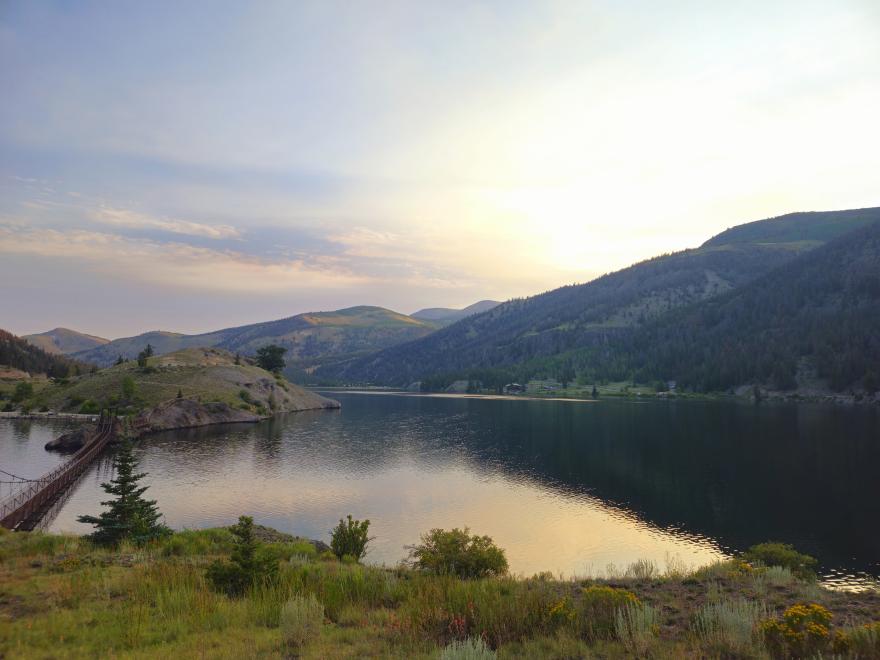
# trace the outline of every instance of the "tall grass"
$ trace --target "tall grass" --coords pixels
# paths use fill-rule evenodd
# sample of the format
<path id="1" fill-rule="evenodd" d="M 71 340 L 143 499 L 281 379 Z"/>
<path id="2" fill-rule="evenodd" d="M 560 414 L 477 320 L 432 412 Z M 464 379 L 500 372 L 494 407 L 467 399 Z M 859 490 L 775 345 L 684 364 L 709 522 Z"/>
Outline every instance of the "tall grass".
<path id="1" fill-rule="evenodd" d="M 646 655 L 658 631 L 657 612 L 652 606 L 640 604 L 629 604 L 617 610 L 615 620 L 615 630 L 617 638 L 629 652 L 641 657 Z"/>
<path id="2" fill-rule="evenodd" d="M 700 608 L 694 619 L 693 628 L 704 649 L 714 654 L 744 653 L 753 649 L 756 641 L 756 629 L 760 620 L 769 616 L 765 604 L 741 599 L 736 600 L 722 600 L 707 603 Z"/>

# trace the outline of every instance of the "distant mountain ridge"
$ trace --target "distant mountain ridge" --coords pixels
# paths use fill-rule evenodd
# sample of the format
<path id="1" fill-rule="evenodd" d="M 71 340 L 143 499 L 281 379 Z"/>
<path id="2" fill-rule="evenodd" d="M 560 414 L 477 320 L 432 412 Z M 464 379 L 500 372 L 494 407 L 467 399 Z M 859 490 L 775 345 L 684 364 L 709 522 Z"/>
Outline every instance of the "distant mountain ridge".
<path id="1" fill-rule="evenodd" d="M 26 335 L 22 336 L 23 339 L 49 353 L 58 354 L 70 354 L 91 349 L 109 343 L 109 339 L 83 333 L 66 328 L 60 327 L 43 333 Z"/>
<path id="2" fill-rule="evenodd" d="M 383 308 L 371 306 L 358 306 L 329 312 L 309 312 L 277 320 L 229 328 L 207 333 L 192 335 L 162 331 L 150 331 L 137 336 L 118 339 L 74 354 L 75 358 L 102 366 L 110 366 L 120 355 L 125 359 L 133 359 L 149 342 L 157 356 L 189 348 L 220 348 L 252 356 L 257 348 L 269 344 L 278 344 L 288 349 L 286 356 L 292 374 L 299 370 L 307 372 L 315 364 L 321 364 L 323 360 L 346 359 L 385 348 L 395 344 L 424 336 L 434 331 L 435 325 Z"/>
<path id="3" fill-rule="evenodd" d="M 521 379 L 536 375 L 554 375 L 547 370 L 573 370 L 561 357 L 575 351 L 598 353 L 681 308 L 699 309 L 702 304 L 736 290 L 832 240 L 880 221 L 880 208 L 791 214 L 735 227 L 708 240 L 701 247 L 651 259 L 584 284 L 564 287 L 528 298 L 511 300 L 483 313 L 463 319 L 424 338 L 387 349 L 365 357 L 317 369 L 317 375 L 328 380 L 396 385 L 433 379 L 438 383 L 454 378 L 469 378 L 492 382 L 515 377 Z M 637 364 L 615 365 L 617 357 L 609 348 L 602 361 L 604 371 L 618 373 L 639 368 Z M 588 363 L 580 362 L 577 367 L 595 376 Z"/>
<path id="4" fill-rule="evenodd" d="M 436 324 L 441 327 L 445 326 L 467 317 L 490 310 L 498 306 L 500 302 L 492 300 L 483 300 L 461 309 L 447 308 L 428 308 L 412 313 L 410 317 Z"/>

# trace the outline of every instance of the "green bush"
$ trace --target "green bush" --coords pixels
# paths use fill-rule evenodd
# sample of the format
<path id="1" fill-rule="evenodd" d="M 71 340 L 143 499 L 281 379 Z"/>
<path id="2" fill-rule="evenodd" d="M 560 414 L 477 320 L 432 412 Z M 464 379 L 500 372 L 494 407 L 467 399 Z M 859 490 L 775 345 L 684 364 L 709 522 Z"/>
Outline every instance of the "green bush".
<path id="1" fill-rule="evenodd" d="M 248 404 L 252 404 L 256 403 L 250 393 L 247 390 L 243 389 L 239 391 L 239 398 L 243 401 Z"/>
<path id="2" fill-rule="evenodd" d="M 239 596 L 256 586 L 273 583 L 278 578 L 278 561 L 275 557 L 258 552 L 261 545 L 254 536 L 253 519 L 248 516 L 241 516 L 238 523 L 229 528 L 235 539 L 230 562 L 216 561 L 209 566 L 205 576 L 215 589 L 231 596 Z"/>
<path id="3" fill-rule="evenodd" d="M 34 389 L 32 383 L 24 381 L 17 384 L 14 390 L 11 400 L 16 403 L 23 401 L 33 396 Z"/>
<path id="4" fill-rule="evenodd" d="M 295 596 L 286 602 L 280 613 L 280 626 L 284 641 L 288 647 L 299 649 L 309 641 L 319 636 L 324 617 L 324 609 L 312 593 L 304 596 Z"/>
<path id="5" fill-rule="evenodd" d="M 87 399 L 82 405 L 79 410 L 79 414 L 100 414 L 100 406 L 95 400 Z"/>
<path id="6" fill-rule="evenodd" d="M 373 539 L 368 537 L 369 519 L 362 521 L 356 520 L 349 514 L 346 520 L 340 519 L 339 523 L 335 529 L 331 530 L 331 549 L 335 556 L 340 559 L 348 555 L 358 561 L 366 554 L 367 545 Z"/>
<path id="7" fill-rule="evenodd" d="M 121 388 L 122 392 L 122 396 L 124 400 L 130 400 L 134 398 L 136 388 L 134 379 L 130 376 L 125 376 L 122 381 Z"/>
<path id="8" fill-rule="evenodd" d="M 818 563 L 816 559 L 808 555 L 797 552 L 791 545 L 777 542 L 767 542 L 750 547 L 743 555 L 744 559 L 750 563 L 787 568 L 796 576 L 805 579 L 811 579 L 815 577 L 815 573 Z"/>
<path id="9" fill-rule="evenodd" d="M 578 608 L 578 619 L 583 630 L 585 637 L 590 640 L 605 639 L 613 639 L 615 632 L 615 619 L 617 610 L 629 604 L 640 605 L 639 599 L 630 591 L 603 585 L 595 585 L 583 589 Z"/>
<path id="10" fill-rule="evenodd" d="M 410 562 L 415 568 L 438 574 L 455 575 L 464 578 L 472 578 L 503 575 L 507 573 L 508 565 L 504 551 L 496 546 L 489 536 L 470 535 L 468 527 L 463 530 L 455 528 L 450 531 L 435 528 L 422 536 L 420 545 L 410 547 Z"/>

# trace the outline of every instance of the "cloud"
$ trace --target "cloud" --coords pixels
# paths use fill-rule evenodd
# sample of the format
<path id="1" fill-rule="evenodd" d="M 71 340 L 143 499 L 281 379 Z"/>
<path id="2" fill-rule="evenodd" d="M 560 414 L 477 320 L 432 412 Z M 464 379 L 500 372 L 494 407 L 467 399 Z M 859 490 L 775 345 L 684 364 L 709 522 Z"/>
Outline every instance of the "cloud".
<path id="1" fill-rule="evenodd" d="M 369 278 L 353 273 L 337 260 L 326 256 L 307 261 L 303 259 L 269 260 L 229 250 L 217 250 L 174 242 L 160 243 L 153 240 L 130 238 L 108 233 L 80 230 L 63 230 L 2 225 L 0 229 L 0 253 L 34 256 L 59 260 L 73 260 L 87 263 L 91 270 L 113 277 L 178 288 L 232 292 L 274 293 L 318 288 L 329 289 L 357 286 L 369 282 Z"/>
<path id="2" fill-rule="evenodd" d="M 172 233 L 193 236 L 198 236 L 216 239 L 240 238 L 241 234 L 236 228 L 229 225 L 212 225 L 177 219 L 156 217 L 121 208 L 101 207 L 91 214 L 92 219 L 103 224 L 139 229 L 156 229 Z"/>

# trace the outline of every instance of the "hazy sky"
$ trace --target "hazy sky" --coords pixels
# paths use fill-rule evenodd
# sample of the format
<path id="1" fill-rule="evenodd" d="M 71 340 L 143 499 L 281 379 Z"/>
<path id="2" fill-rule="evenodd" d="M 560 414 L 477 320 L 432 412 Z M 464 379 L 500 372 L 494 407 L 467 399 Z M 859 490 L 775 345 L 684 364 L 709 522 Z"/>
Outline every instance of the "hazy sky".
<path id="1" fill-rule="evenodd" d="M 880 4 L 876 0 L 715 2 L 511 2 L 120 2 L 0 2 L 0 326 L 21 334 L 62 325 L 112 338 L 158 328 L 190 332 L 358 304 L 377 304 L 408 313 L 425 306 L 462 306 L 483 298 L 507 299 L 581 281 L 656 254 L 693 246 L 736 223 L 797 211 L 880 206 Z"/>

